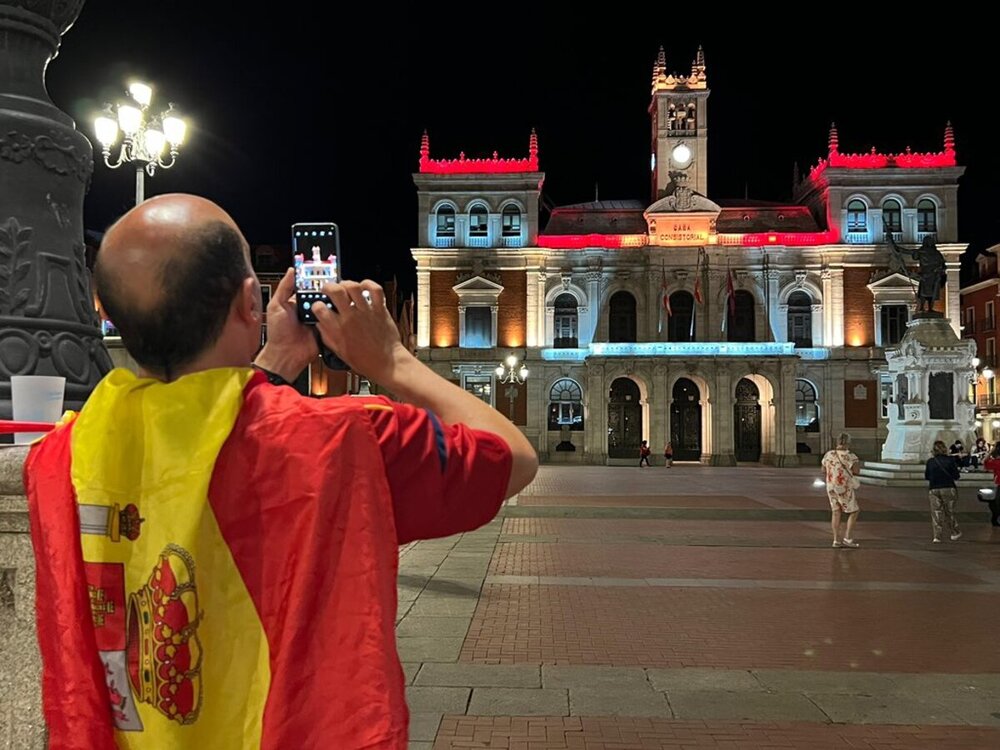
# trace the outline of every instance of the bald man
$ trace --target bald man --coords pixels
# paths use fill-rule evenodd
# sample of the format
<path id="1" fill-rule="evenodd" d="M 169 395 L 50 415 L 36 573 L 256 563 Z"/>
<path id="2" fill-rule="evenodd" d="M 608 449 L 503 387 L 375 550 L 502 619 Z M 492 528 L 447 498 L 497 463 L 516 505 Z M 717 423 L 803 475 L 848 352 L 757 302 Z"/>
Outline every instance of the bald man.
<path id="1" fill-rule="evenodd" d="M 337 310 L 317 309 L 321 340 L 357 371 L 396 394 L 405 404 L 378 398 L 309 399 L 275 383 L 293 380 L 318 355 L 315 337 L 295 317 L 292 271 L 285 274 L 267 308 L 269 341 L 253 362 L 260 338 L 261 294 L 243 236 L 222 208 L 195 196 L 169 195 L 148 200 L 125 215 L 105 234 L 95 273 L 98 297 L 142 372 L 114 370 L 100 383 L 82 411 L 33 447 L 25 470 L 38 572 L 37 617 L 44 670 L 43 699 L 52 748 L 406 748 L 408 723 L 402 671 L 394 644 L 398 544 L 471 530 L 493 519 L 503 499 L 530 483 L 538 465 L 535 452 L 518 429 L 479 399 L 430 372 L 401 345 L 381 288 L 373 282 L 329 284 L 324 289 Z"/>

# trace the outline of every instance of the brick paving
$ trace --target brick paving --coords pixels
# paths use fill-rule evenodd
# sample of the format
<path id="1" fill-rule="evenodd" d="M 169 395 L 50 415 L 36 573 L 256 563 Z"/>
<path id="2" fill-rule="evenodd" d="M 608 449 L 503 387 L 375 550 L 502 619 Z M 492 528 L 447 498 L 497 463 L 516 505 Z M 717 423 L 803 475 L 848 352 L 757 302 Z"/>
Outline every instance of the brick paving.
<path id="1" fill-rule="evenodd" d="M 608 717 L 482 717 L 445 715 L 442 721 L 433 750 L 454 750 L 470 748 L 502 748 L 506 750 L 692 750 L 699 748 L 730 748 L 734 750 L 775 750 L 782 748 L 821 750 L 833 749 L 908 750 L 956 750 L 960 748 L 994 748 L 1000 746 L 1000 729 L 979 727 L 931 726 L 840 725 L 782 722 L 778 723 L 692 722 L 642 718 Z"/>
<path id="2" fill-rule="evenodd" d="M 786 549 L 731 547 L 726 548 L 647 545 L 624 543 L 502 543 L 497 546 L 490 568 L 492 574 L 507 575 L 640 577 L 769 579 L 788 580 L 821 580 L 838 577 L 846 572 L 853 581 L 898 581 L 976 584 L 978 579 L 919 562 L 886 550 L 874 549 L 863 555 L 832 556 L 826 547 L 814 549 Z"/>
<path id="3" fill-rule="evenodd" d="M 770 590 L 705 588 L 657 588 L 486 585 L 463 647 L 460 660 L 488 664 L 535 663 L 664 667 L 774 668 L 919 672 L 1000 672 L 1000 648 L 985 648 L 983 616 L 997 616 L 1000 595 L 959 593 L 943 596 L 923 592 Z M 947 634 L 947 647 L 942 646 L 942 634 Z"/>
<path id="4" fill-rule="evenodd" d="M 990 629 L 1000 618 L 1000 537 L 974 498 L 975 480 L 963 481 L 959 504 L 965 537 L 959 542 L 932 546 L 925 491 L 863 487 L 858 550 L 831 550 L 825 493 L 812 487 L 816 469 L 725 468 L 679 465 L 669 471 L 628 467 L 543 467 L 537 480 L 492 523 L 475 533 L 409 545 L 400 557 L 398 639 L 411 709 L 411 750 L 490 748 L 509 750 L 644 750 L 654 748 L 867 748 L 871 750 L 1000 748 L 1000 654 Z"/>

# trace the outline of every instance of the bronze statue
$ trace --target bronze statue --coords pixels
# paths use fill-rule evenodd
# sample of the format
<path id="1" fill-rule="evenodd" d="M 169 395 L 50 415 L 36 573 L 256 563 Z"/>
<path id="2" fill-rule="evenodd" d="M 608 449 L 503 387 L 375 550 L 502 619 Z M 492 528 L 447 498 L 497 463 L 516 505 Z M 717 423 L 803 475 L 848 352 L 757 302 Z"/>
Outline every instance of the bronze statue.
<path id="1" fill-rule="evenodd" d="M 918 249 L 900 248 L 892 238 L 892 233 L 887 231 L 886 238 L 892 257 L 890 261 L 890 268 L 905 267 L 901 256 L 908 254 L 919 263 L 916 277 L 919 281 L 917 290 L 918 304 L 918 311 L 924 311 L 931 312 L 947 279 L 945 267 L 945 258 L 937 248 L 932 236 L 926 236 Z M 909 276 L 913 277 L 913 273 L 905 272 Z"/>

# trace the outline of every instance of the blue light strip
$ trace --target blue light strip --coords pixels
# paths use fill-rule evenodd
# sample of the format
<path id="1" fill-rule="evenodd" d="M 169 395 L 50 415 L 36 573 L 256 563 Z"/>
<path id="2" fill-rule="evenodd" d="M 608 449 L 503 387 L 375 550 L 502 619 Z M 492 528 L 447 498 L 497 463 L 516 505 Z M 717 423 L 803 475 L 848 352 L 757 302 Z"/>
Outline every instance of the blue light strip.
<path id="1" fill-rule="evenodd" d="M 664 342 L 618 343 L 594 342 L 587 348 L 562 349 L 550 348 L 540 349 L 542 359 L 548 361 L 582 361 L 591 356 L 616 357 L 673 357 L 696 356 L 739 357 L 797 356 L 809 360 L 820 360 L 829 358 L 829 350 L 825 348 L 796 348 L 792 342 Z"/>

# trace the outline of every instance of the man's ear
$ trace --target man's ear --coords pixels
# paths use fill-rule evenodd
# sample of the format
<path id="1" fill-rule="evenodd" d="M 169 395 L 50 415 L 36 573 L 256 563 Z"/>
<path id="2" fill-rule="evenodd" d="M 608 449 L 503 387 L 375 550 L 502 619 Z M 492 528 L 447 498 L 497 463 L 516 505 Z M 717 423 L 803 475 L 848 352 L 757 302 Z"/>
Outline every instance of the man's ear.
<path id="1" fill-rule="evenodd" d="M 253 276 L 245 278 L 242 283 L 236 300 L 237 314 L 248 323 L 254 322 L 259 323 L 262 318 L 262 310 L 261 293 L 259 283 Z"/>

